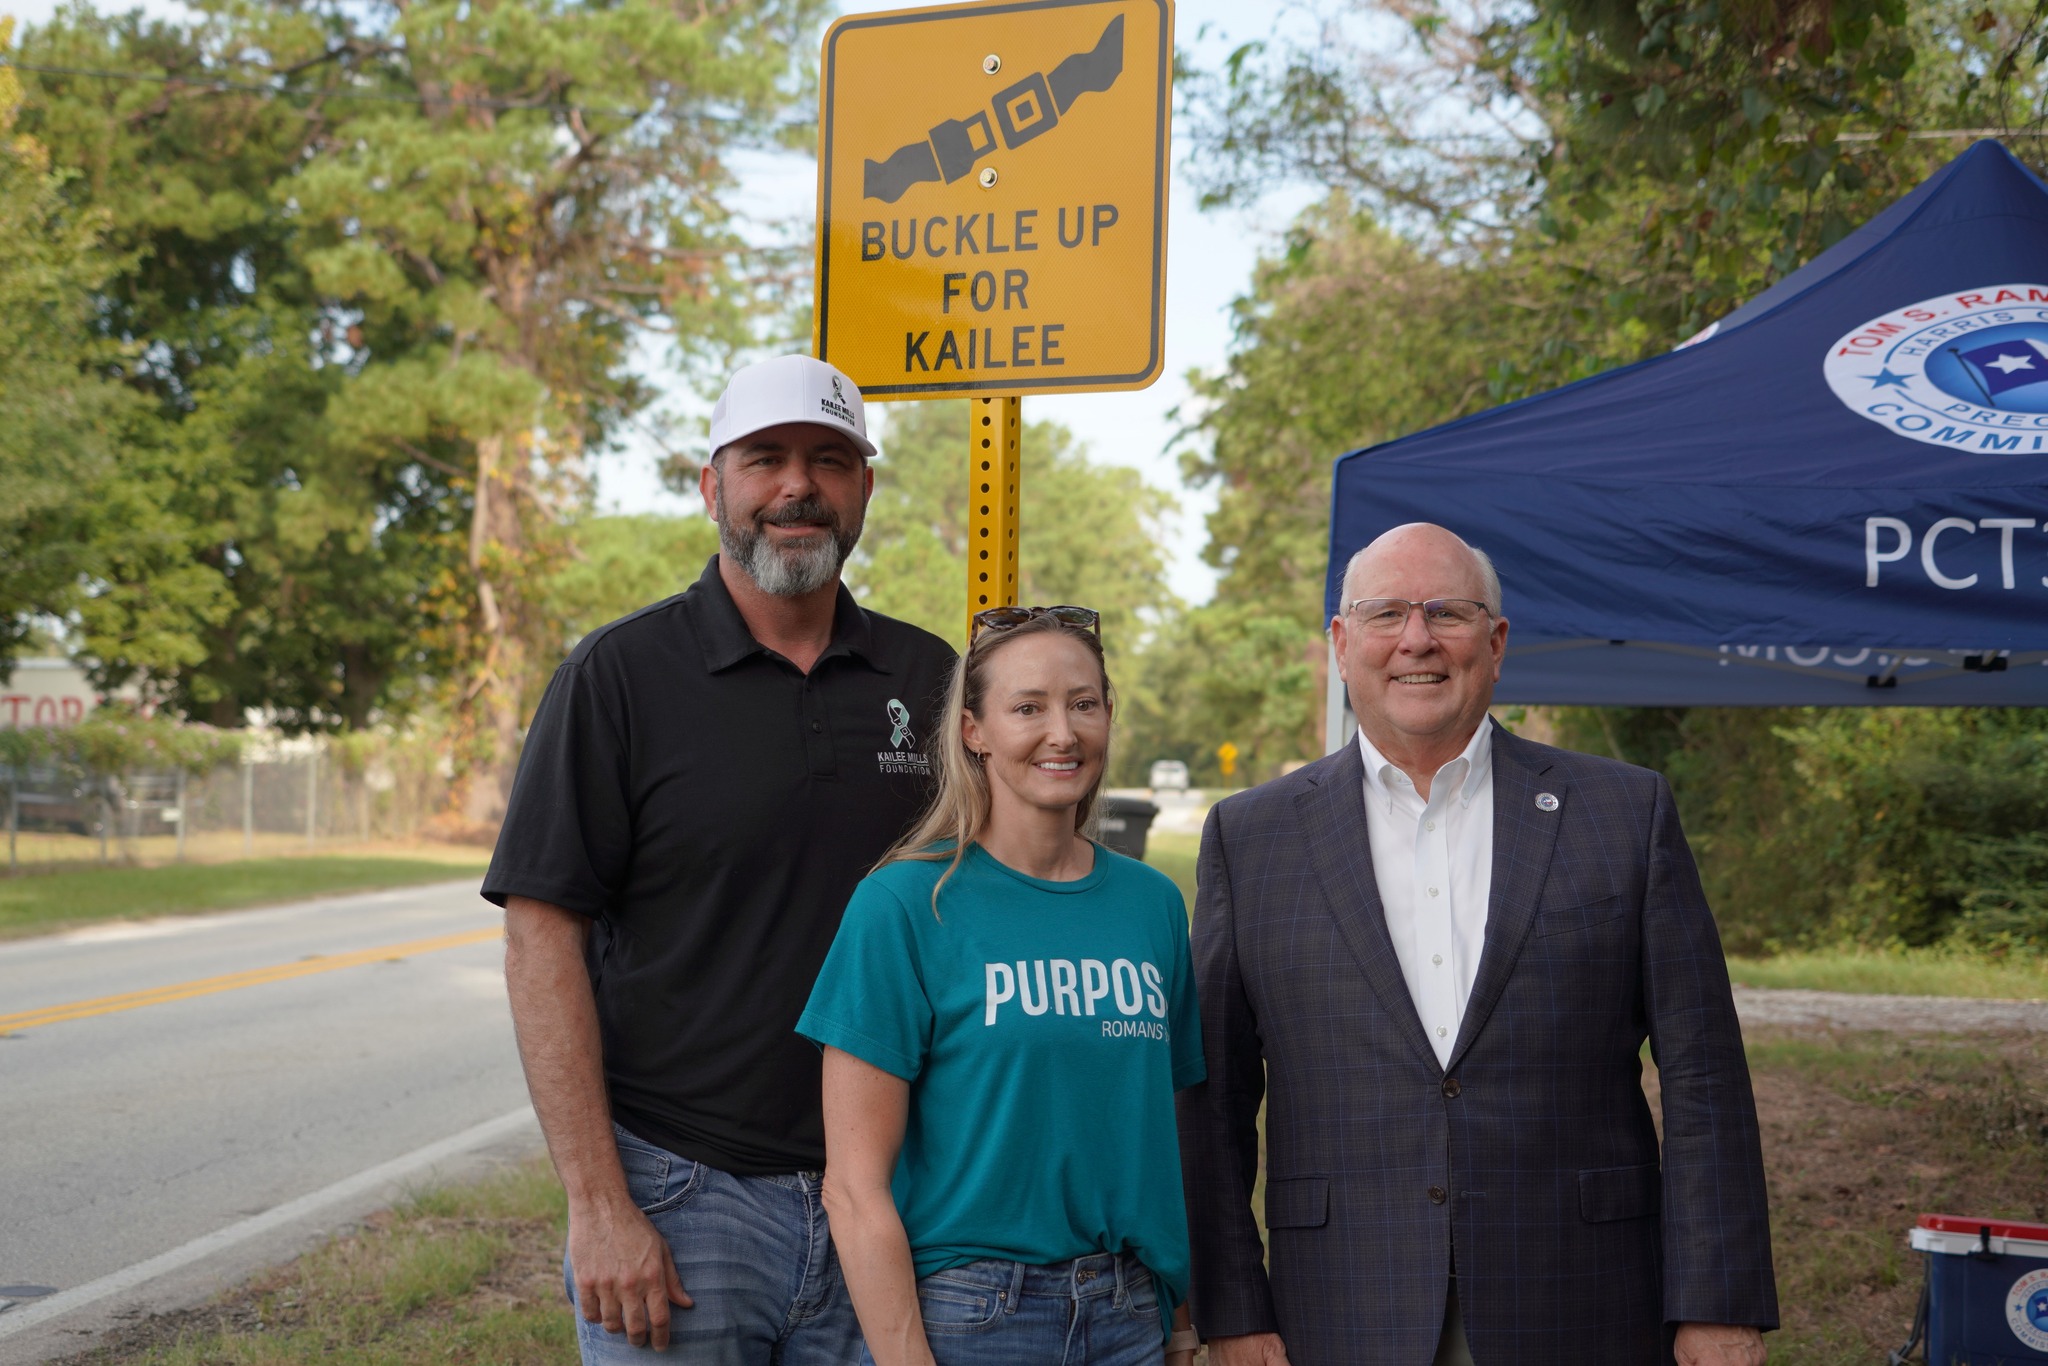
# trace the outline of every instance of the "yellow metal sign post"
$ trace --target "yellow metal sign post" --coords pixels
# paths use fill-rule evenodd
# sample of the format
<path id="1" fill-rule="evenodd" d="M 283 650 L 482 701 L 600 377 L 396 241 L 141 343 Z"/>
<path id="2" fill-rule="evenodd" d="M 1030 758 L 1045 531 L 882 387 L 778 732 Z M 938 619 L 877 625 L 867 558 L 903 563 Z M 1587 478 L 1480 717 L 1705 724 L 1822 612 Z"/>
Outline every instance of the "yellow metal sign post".
<path id="1" fill-rule="evenodd" d="M 970 405 L 970 442 L 968 548 L 968 613 L 971 627 L 972 614 L 996 606 L 1015 605 L 1018 599 L 1018 540 L 1021 500 L 1021 402 L 1016 396 L 976 398 Z"/>
<path id="2" fill-rule="evenodd" d="M 1155 381 L 1162 365 L 1173 14 L 1171 0 L 995 0 L 846 17 L 829 28 L 822 53 L 814 353 L 847 373 L 870 400 L 976 397 L 970 446 L 969 610 L 1017 600 L 1018 395 L 1139 389 Z"/>

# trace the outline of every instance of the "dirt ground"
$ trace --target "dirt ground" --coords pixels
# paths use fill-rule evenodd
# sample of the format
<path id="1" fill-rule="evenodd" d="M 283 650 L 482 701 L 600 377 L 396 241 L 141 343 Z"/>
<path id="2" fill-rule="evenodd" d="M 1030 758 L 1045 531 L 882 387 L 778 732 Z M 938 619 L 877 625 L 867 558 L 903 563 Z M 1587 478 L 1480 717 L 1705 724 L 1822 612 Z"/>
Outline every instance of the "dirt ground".
<path id="1" fill-rule="evenodd" d="M 1922 1212 L 2048 1221 L 2048 1081 L 2042 1066 L 2042 1037 L 2027 1030 L 1938 1035 L 1754 1024 L 1746 1028 L 1771 1196 L 1774 1252 L 1783 1325 L 1767 1338 L 1771 1362 L 1784 1366 L 1879 1366 L 1909 1333 L 1922 1281 L 1921 1257 L 1906 1246 L 1907 1233 Z M 1655 1096 L 1654 1072 L 1645 1084 Z"/>

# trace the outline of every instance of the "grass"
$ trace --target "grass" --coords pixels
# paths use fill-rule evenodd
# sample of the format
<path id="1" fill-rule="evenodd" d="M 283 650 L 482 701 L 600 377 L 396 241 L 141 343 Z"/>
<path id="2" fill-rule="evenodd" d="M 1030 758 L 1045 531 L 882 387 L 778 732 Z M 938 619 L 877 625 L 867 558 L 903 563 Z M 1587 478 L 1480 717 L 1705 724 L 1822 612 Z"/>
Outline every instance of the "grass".
<path id="1" fill-rule="evenodd" d="M 108 868 L 28 875 L 0 880 L 0 940 L 39 934 L 110 919 L 210 912 L 448 880 L 475 874 L 484 867 L 481 851 L 462 850 L 459 858 L 423 856 L 313 856 L 249 860 L 235 863 L 173 865 L 150 868 Z"/>
<path id="2" fill-rule="evenodd" d="M 1179 887 L 1192 912 L 1195 896 L 1195 874 L 1200 842 L 1199 835 L 1164 834 L 1153 831 L 1147 838 L 1145 862 L 1167 874 Z"/>
<path id="3" fill-rule="evenodd" d="M 1800 988 L 1854 993 L 2034 1000 L 2048 998 L 2048 960 L 2006 961 L 1944 949 L 1877 950 L 1846 948 L 1781 953 L 1764 959 L 1730 959 L 1731 978 L 1740 985 L 1775 988 Z"/>
<path id="4" fill-rule="evenodd" d="M 559 1260 L 566 1227 L 566 1205 L 559 1185 L 544 1158 L 478 1182 L 437 1189 L 371 1220 L 367 1226 L 203 1308 L 146 1321 L 98 1350 L 72 1359 L 74 1366 L 272 1366 L 316 1360 L 336 1366 L 400 1366 L 405 1363 L 477 1363 L 481 1366 L 537 1366 L 576 1359 L 573 1326 L 561 1287 Z"/>
<path id="5" fill-rule="evenodd" d="M 1739 985 L 1769 988 L 1794 988 L 1852 993 L 2032 1000 L 2048 999 L 2048 959 L 2005 961 L 1948 949 L 1841 949 L 1784 952 L 1768 958 L 1729 959 L 1730 977 Z M 1145 861 L 1172 877 L 1193 909 L 1199 836 L 1153 833 L 1148 839 Z"/>

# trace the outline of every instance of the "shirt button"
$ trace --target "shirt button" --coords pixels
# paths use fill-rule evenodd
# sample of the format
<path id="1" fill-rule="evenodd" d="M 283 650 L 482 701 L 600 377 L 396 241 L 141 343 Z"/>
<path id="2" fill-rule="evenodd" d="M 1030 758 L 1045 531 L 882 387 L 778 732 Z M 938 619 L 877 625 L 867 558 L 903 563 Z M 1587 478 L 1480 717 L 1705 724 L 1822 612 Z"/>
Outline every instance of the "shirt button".
<path id="1" fill-rule="evenodd" d="M 814 733 L 822 731 L 821 722 L 814 720 L 811 724 L 811 729 Z"/>
<path id="2" fill-rule="evenodd" d="M 1436 1034 L 1440 1038 L 1447 1036 L 1447 1027 L 1438 1026 L 1436 1030 Z"/>
<path id="3" fill-rule="evenodd" d="M 1439 889 L 1435 887 L 1428 887 L 1428 893 L 1430 897 L 1437 897 L 1439 894 Z"/>
<path id="4" fill-rule="evenodd" d="M 1431 957 L 1432 964 L 1440 967 L 1443 962 L 1442 955 L 1438 954 Z"/>
<path id="5" fill-rule="evenodd" d="M 1425 829 L 1429 831 L 1434 831 L 1436 824 L 1434 821 L 1425 821 Z"/>
<path id="6" fill-rule="evenodd" d="M 1428 1190 L 1428 1196 L 1433 1204 L 1442 1205 L 1447 1201 L 1447 1192 L 1441 1186 L 1431 1186 Z"/>

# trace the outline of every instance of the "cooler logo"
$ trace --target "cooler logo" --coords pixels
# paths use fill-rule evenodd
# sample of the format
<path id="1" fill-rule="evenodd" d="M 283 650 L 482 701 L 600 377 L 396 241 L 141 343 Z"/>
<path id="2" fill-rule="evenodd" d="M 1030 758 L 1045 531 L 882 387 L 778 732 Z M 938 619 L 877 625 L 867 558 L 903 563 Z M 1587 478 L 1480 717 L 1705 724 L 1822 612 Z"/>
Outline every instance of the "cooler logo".
<path id="1" fill-rule="evenodd" d="M 1990 285 L 1930 299 L 1887 313 L 1845 334 L 1828 349 L 1823 374 L 1835 395 L 1854 412 L 1914 441 L 1979 453 L 2034 453 L 2048 450 L 2048 284 Z"/>
<path id="2" fill-rule="evenodd" d="M 2006 1298 L 2006 1319 L 2014 1335 L 2029 1348 L 2037 1352 L 2048 1352 L 2048 1268 L 2040 1268 L 2027 1273 L 2014 1282 Z"/>

